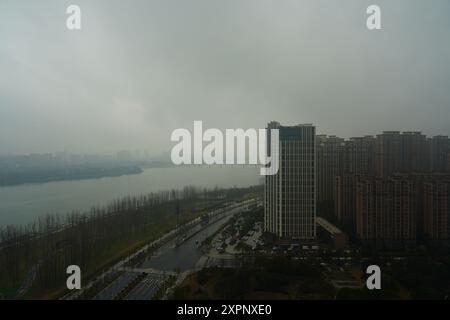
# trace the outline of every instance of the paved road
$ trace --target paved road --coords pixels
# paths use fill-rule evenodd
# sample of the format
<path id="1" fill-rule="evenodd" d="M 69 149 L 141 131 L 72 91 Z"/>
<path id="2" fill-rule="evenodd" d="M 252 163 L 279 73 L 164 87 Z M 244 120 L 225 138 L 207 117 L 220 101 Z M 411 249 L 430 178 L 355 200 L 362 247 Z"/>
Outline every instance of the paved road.
<path id="1" fill-rule="evenodd" d="M 167 276 L 176 276 L 177 274 L 176 272 L 164 270 L 159 270 L 151 268 L 139 268 L 125 267 L 118 270 L 128 272 L 134 272 L 142 274 L 143 273 L 156 275 Z"/>
<path id="2" fill-rule="evenodd" d="M 107 287 L 94 297 L 94 300 L 112 300 L 124 289 L 125 289 L 128 284 L 139 276 L 139 273 L 131 272 L 126 272 L 120 276 Z"/>
<path id="3" fill-rule="evenodd" d="M 175 240 L 171 241 L 164 245 L 149 259 L 144 262 L 139 268 L 153 268 L 159 270 L 173 271 L 179 268 L 179 271 L 183 271 L 194 268 L 197 262 L 201 257 L 203 255 L 196 242 L 199 244 L 208 237 L 213 234 L 223 225 L 236 213 L 240 211 L 240 209 L 232 209 L 231 211 L 225 214 L 225 217 L 211 224 L 177 247 L 175 247 Z M 194 228 L 201 228 L 199 225 Z"/>
<path id="4" fill-rule="evenodd" d="M 124 300 L 147 300 L 151 299 L 162 285 L 164 280 L 163 276 L 153 275 L 149 275 L 141 281 L 127 296 Z"/>
<path id="5" fill-rule="evenodd" d="M 16 293 L 15 299 L 20 299 L 23 295 L 27 293 L 31 287 L 36 277 L 38 271 L 41 264 L 40 260 L 37 264 L 33 265 L 29 272 L 28 272 L 26 277 L 22 284 L 19 288 Z"/>
<path id="6" fill-rule="evenodd" d="M 234 209 L 224 215 L 225 217 L 211 224 L 202 230 L 200 226 L 195 226 L 199 232 L 178 246 L 175 246 L 176 238 L 168 242 L 159 249 L 156 254 L 146 261 L 138 268 L 118 268 L 126 272 L 117 279 L 94 298 L 97 300 L 111 300 L 116 296 L 134 280 L 138 275 L 147 270 L 150 273 L 130 291 L 126 298 L 128 300 L 148 300 L 153 296 L 162 284 L 165 272 L 169 275 L 177 268 L 182 271 L 194 268 L 196 263 L 203 256 L 196 241 L 200 244 L 205 238 L 212 234 L 231 218 L 234 213 L 238 212 L 238 209 Z"/>
<path id="7" fill-rule="evenodd" d="M 139 300 L 149 299 L 158 289 L 162 282 L 161 275 L 165 271 L 172 272 L 176 270 L 183 272 L 187 270 L 194 269 L 197 263 L 203 255 L 198 245 L 208 237 L 213 234 L 222 226 L 227 223 L 232 216 L 242 210 L 240 206 L 226 212 L 220 215 L 219 219 L 214 221 L 207 226 L 195 225 L 192 230 L 196 234 L 177 246 L 175 245 L 177 240 L 175 238 L 162 245 L 155 254 L 141 264 L 136 270 L 145 269 L 152 269 L 159 270 L 160 274 L 156 273 L 150 274 L 134 287 L 128 295 L 127 299 Z M 127 272 L 117 279 L 109 286 L 96 296 L 96 299 L 112 299 L 132 281 L 140 273 L 132 272 Z M 115 269 L 124 269 L 122 264 Z"/>

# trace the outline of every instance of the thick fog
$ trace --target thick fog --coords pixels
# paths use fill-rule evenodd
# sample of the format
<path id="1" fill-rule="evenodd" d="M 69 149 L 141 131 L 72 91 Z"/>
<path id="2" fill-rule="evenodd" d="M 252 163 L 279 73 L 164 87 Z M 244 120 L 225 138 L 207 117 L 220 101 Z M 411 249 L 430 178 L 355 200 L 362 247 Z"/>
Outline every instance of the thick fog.
<path id="1" fill-rule="evenodd" d="M 61 151 L 74 152 L 109 153 L 124 149 L 149 151 L 154 154 L 171 149 L 170 134 L 176 128 L 192 128 L 194 120 L 202 120 L 205 127 L 226 128 L 262 128 L 271 119 L 285 124 L 315 123 L 318 132 L 346 137 L 378 133 L 383 130 L 418 130 L 430 135 L 450 133 L 450 2 L 446 0 L 421 1 L 401 0 L 390 1 L 244 0 L 162 0 L 158 1 L 86 0 L 54 1 L 2 0 L 0 4 L 0 154 Z M 78 4 L 82 11 L 82 30 L 72 32 L 66 28 L 66 7 L 71 4 Z M 366 7 L 377 3 L 382 9 L 382 30 L 369 31 L 366 26 Z"/>

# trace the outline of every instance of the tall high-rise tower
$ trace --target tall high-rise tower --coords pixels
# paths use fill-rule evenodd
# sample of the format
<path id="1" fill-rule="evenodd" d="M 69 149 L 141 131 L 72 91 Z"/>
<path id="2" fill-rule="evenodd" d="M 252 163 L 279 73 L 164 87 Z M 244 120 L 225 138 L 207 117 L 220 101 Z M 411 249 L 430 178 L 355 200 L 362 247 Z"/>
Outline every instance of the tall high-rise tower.
<path id="1" fill-rule="evenodd" d="M 314 239 L 316 234 L 315 226 L 316 206 L 316 147 L 315 127 L 311 124 L 304 124 L 293 126 L 282 126 L 277 122 L 269 122 L 267 129 L 270 136 L 270 129 L 279 129 L 279 169 L 277 174 L 266 176 L 265 185 L 265 230 L 273 233 L 280 237 L 298 239 Z M 270 153 L 270 138 L 268 138 L 268 149 Z"/>

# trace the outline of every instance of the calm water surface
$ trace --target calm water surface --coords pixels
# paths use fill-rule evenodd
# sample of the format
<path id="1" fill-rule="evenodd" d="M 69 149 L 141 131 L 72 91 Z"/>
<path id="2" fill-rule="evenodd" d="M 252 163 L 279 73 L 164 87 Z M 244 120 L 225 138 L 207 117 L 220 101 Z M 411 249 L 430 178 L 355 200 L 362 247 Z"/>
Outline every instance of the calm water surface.
<path id="1" fill-rule="evenodd" d="M 33 221 L 40 215 L 48 213 L 57 213 L 64 214 L 76 210 L 82 211 L 98 205 L 104 205 L 112 200 L 123 196 L 144 194 L 160 190 L 175 189 L 190 185 L 205 187 L 244 187 L 260 183 L 259 170 L 255 168 L 227 167 L 215 167 L 211 168 L 205 167 L 173 167 L 171 168 L 157 168 L 145 169 L 141 174 L 85 180 L 63 181 L 7 187 L 0 187 L 0 225 L 13 224 L 25 224 Z"/>

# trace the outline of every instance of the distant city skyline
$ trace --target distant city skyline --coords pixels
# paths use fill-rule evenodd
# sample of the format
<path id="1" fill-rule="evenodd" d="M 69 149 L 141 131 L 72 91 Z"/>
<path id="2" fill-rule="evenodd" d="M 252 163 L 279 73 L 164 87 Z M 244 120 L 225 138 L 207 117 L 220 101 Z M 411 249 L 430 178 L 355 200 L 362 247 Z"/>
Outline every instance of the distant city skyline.
<path id="1" fill-rule="evenodd" d="M 91 152 L 83 151 L 73 152 L 69 150 L 56 150 L 40 151 L 17 153 L 6 153 L 2 150 L 0 150 L 0 157 L 4 156 L 8 156 L 39 155 L 51 154 L 54 155 L 61 154 L 95 156 L 116 156 L 121 153 L 128 153 L 133 156 L 140 154 L 146 157 L 156 157 L 167 156 L 167 159 L 170 160 L 170 145 L 167 150 L 161 150 L 160 152 L 154 153 L 151 149 L 147 148 L 139 149 L 140 148 L 132 149 L 126 149 L 128 148 L 114 150 L 107 152 Z M 439 133 L 431 135 L 427 135 L 423 130 L 400 130 L 396 129 L 379 131 L 371 134 L 362 133 L 358 135 L 348 136 L 340 136 L 331 132 L 322 132 L 317 130 L 318 127 L 316 123 L 312 123 L 316 128 L 316 136 L 320 137 L 321 136 L 333 137 L 346 140 L 349 140 L 353 138 L 372 137 L 376 137 L 384 132 L 397 132 L 401 133 L 416 132 L 423 134 L 428 138 L 439 137 L 439 136 L 450 137 L 450 130 L 448 134 L 443 133 Z M 287 123 L 286 126 L 296 125 L 299 123 Z M 264 126 L 260 127 L 264 129 Z"/>

